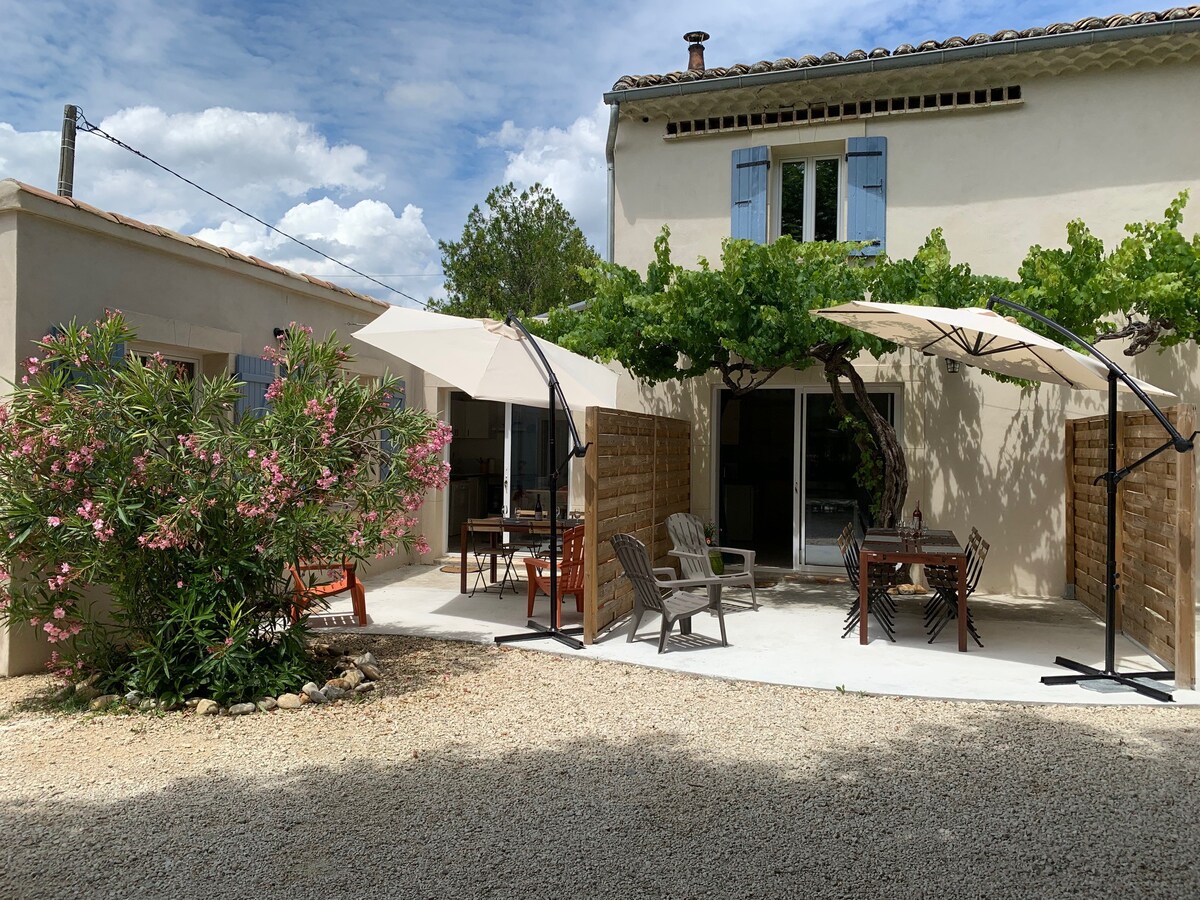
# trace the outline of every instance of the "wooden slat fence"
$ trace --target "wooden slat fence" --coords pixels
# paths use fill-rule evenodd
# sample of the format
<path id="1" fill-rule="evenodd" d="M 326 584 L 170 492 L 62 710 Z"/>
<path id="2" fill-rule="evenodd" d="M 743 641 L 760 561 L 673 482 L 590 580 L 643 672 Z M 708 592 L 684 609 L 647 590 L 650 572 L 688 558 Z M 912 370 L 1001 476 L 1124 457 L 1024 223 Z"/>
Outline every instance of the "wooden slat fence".
<path id="1" fill-rule="evenodd" d="M 585 510 L 585 591 L 584 642 L 592 643 L 599 632 L 632 609 L 632 591 L 623 577 L 609 540 L 616 532 L 633 534 L 645 543 L 656 566 L 670 565 L 670 542 L 664 524 L 668 514 L 690 511 L 690 423 L 677 419 L 592 407 L 586 413 L 586 440 L 592 444 L 586 459 Z"/>
<path id="2" fill-rule="evenodd" d="M 1195 590 L 1194 575 L 1195 455 L 1167 451 L 1122 480 L 1118 496 L 1117 521 L 1118 596 L 1117 625 L 1126 634 L 1175 670 L 1177 685 L 1191 687 L 1195 681 Z M 1092 481 L 1107 470 L 1107 417 L 1101 416 L 1068 421 L 1066 430 L 1067 546 L 1067 583 L 1074 586 L 1075 597 L 1103 617 L 1105 604 L 1106 488 Z M 1149 412 L 1125 412 L 1118 418 L 1118 466 L 1133 462 L 1166 441 L 1166 433 Z M 1195 429 L 1195 406 L 1179 405 L 1164 410 L 1172 424 L 1186 436 Z"/>

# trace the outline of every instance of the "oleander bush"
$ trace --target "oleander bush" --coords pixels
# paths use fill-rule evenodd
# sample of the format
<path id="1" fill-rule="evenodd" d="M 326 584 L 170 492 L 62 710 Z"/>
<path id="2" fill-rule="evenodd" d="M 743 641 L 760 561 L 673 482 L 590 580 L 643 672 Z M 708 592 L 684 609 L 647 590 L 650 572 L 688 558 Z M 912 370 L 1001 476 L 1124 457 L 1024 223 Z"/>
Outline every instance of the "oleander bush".
<path id="1" fill-rule="evenodd" d="M 451 435 L 446 424 L 397 402 L 403 386 L 391 376 L 367 383 L 345 373 L 347 348 L 295 324 L 265 356 L 276 363 L 279 375 L 266 391 L 267 410 L 234 421 L 233 410 L 243 388 L 232 376 L 186 379 L 162 358 L 122 353 L 135 336 L 119 312 L 92 324 L 72 323 L 36 343 L 36 353 L 23 362 L 9 402 L 0 406 L 0 560 L 5 587 L 0 597 L 0 620 L 36 626 L 55 647 L 50 666 L 71 681 L 93 676 L 104 691 L 137 690 L 168 703 L 199 694 L 225 703 L 294 690 L 314 673 L 306 648 L 306 617 L 291 621 L 293 594 L 286 567 L 303 559 L 361 560 L 409 550 L 428 552 L 414 516 L 428 490 L 445 488 L 449 470 L 441 454 Z M 109 603 L 97 604 L 96 593 L 108 593 Z"/>

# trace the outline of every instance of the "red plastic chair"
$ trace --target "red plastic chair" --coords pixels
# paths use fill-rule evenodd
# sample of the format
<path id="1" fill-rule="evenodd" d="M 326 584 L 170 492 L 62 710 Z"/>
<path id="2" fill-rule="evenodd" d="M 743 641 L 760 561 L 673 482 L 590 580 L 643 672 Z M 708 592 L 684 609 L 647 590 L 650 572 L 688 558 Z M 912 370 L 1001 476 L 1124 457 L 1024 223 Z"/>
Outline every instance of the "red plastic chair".
<path id="1" fill-rule="evenodd" d="M 584 588 L 584 526 L 576 526 L 563 533 L 562 549 L 558 563 L 557 590 L 560 622 L 564 595 L 574 595 L 577 611 L 583 612 Z M 549 596 L 550 584 L 550 560 L 529 557 L 524 560 L 528 585 L 528 615 L 532 618 L 535 599 L 539 590 Z"/>

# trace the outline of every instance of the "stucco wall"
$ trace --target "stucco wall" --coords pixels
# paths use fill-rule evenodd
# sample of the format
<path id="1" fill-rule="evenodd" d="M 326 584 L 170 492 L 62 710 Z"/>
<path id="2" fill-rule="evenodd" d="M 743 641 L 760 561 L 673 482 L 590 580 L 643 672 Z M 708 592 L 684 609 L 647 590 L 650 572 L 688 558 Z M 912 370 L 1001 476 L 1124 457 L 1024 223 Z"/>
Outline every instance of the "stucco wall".
<path id="1" fill-rule="evenodd" d="M 701 255 L 715 261 L 729 232 L 731 151 L 768 143 L 774 156 L 835 151 L 851 136 L 888 136 L 887 250 L 894 256 L 910 256 L 934 227 L 943 227 L 954 257 L 981 272 L 1013 275 L 1030 244 L 1063 246 L 1067 220 L 1081 217 L 1109 244 L 1120 238 L 1125 223 L 1158 216 L 1182 188 L 1195 195 L 1183 228 L 1200 231 L 1200 119 L 1187 113 L 1200 86 L 1200 63 L 1187 63 L 1020 79 L 1024 103 L 995 109 L 883 117 L 862 121 L 663 141 L 666 118 L 626 116 L 620 121 L 616 154 L 615 261 L 644 271 L 661 225 L 670 225 L 674 260 L 689 266 Z M 1045 386 L 1023 391 L 968 368 L 949 376 L 937 361 L 903 352 L 881 362 L 862 359 L 857 365 L 867 382 L 900 387 L 900 429 L 910 468 L 909 509 L 919 497 L 927 521 L 965 533 L 974 524 L 993 544 L 981 589 L 1037 595 L 1055 595 L 1063 589 L 1064 419 L 1103 412 L 1102 397 Z M 625 376 L 620 399 L 630 407 L 693 421 L 693 511 L 714 518 L 714 380 L 640 388 Z M 1134 373 L 1177 392 L 1187 403 L 1200 401 L 1199 354 L 1191 345 L 1133 360 Z M 823 385 L 820 371 L 779 373 L 771 384 Z"/>
<path id="2" fill-rule="evenodd" d="M 0 184 L 0 378 L 13 379 L 16 360 L 31 353 L 31 341 L 43 336 L 51 325 L 71 319 L 90 320 L 103 316 L 106 307 L 122 310 L 138 333 L 137 345 L 198 359 L 205 374 L 231 370 L 237 353 L 257 355 L 273 340 L 273 329 L 295 321 L 310 325 L 319 336 L 333 332 L 352 345 L 354 371 L 374 377 L 388 370 L 405 378 L 410 403 L 423 406 L 426 395 L 423 374 L 367 345 L 350 339 L 349 334 L 384 311 L 384 307 L 181 242 L 121 224 L 23 192 L 10 182 Z M 18 628 L 7 638 L 0 632 L 0 675 L 30 671 L 45 657 L 45 646 L 25 629 Z M 421 510 L 422 528 L 436 553 L 444 552 L 442 494 L 438 494 Z M 381 569 L 404 563 L 403 558 L 391 558 L 372 564 Z"/>
<path id="3" fill-rule="evenodd" d="M 1200 62 L 1020 79 L 1023 101 L 1018 105 L 949 112 L 884 116 L 849 122 L 663 140 L 667 118 L 622 117 L 618 130 L 616 152 L 615 260 L 643 271 L 653 257 L 653 240 L 664 223 L 671 228 L 674 259 L 690 266 L 700 255 L 715 260 L 730 229 L 730 155 L 735 148 L 770 145 L 773 157 L 837 150 L 849 137 L 884 136 L 888 138 L 887 251 L 894 256 L 910 256 L 934 227 L 943 227 L 954 256 L 983 272 L 1012 276 L 1030 244 L 1061 245 L 1068 219 L 1083 218 L 1106 242 L 1120 238 L 1124 223 L 1158 216 L 1180 190 L 1200 185 L 1200 118 L 1186 114 L 1200 88 Z M 1189 210 L 1185 226 L 1200 231 L 1200 196 Z"/>

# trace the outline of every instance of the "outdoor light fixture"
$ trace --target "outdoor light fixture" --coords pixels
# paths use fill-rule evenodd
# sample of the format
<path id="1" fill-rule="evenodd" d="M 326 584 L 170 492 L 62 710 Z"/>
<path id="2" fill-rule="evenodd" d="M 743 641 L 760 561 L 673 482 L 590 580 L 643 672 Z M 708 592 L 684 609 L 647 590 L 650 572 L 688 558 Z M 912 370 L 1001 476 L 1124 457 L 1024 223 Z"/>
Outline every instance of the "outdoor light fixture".
<path id="1" fill-rule="evenodd" d="M 276 326 L 273 330 L 273 336 L 276 341 L 281 341 L 285 336 L 287 332 L 283 329 Z"/>
<path id="2" fill-rule="evenodd" d="M 959 372 L 960 364 L 959 360 L 947 357 L 944 360 L 946 372 L 949 374 L 955 374 Z"/>

